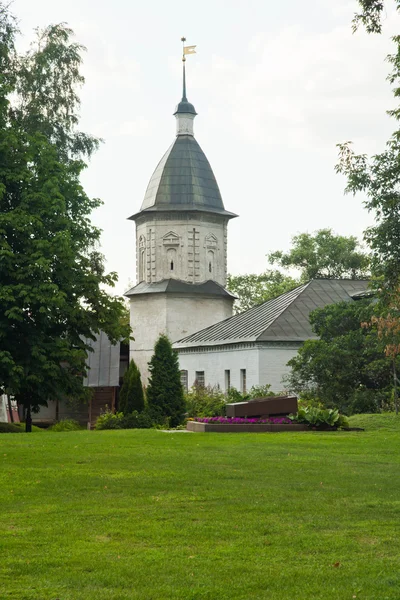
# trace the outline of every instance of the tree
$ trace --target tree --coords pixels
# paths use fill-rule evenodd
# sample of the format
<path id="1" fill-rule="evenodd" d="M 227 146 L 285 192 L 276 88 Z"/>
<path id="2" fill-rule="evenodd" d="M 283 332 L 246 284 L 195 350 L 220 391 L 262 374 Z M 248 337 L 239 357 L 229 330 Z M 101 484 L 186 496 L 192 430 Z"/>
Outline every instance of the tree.
<path id="1" fill-rule="evenodd" d="M 149 408 L 159 412 L 165 417 L 169 418 L 169 423 L 173 428 L 182 422 L 185 409 L 184 391 L 181 383 L 178 356 L 177 352 L 173 349 L 170 341 L 165 335 L 161 335 L 155 345 L 154 353 L 149 364 L 150 377 L 147 389 L 147 397 Z"/>
<path id="2" fill-rule="evenodd" d="M 391 359 L 383 354 L 383 343 L 376 329 L 361 326 L 370 321 L 374 314 L 375 306 L 371 299 L 345 302 L 332 305 L 313 311 L 310 316 L 313 331 L 319 336 L 319 340 L 307 340 L 296 355 L 288 364 L 292 370 L 288 378 L 288 384 L 294 392 L 307 392 L 321 400 L 328 407 L 336 407 L 345 412 L 371 411 L 379 409 L 379 400 L 389 401 L 392 379 L 392 367 Z"/>
<path id="3" fill-rule="evenodd" d="M 88 347 L 83 340 L 103 330 L 114 343 L 129 336 L 129 328 L 120 323 L 124 308 L 120 298 L 109 296 L 104 286 L 114 286 L 117 278 L 115 273 L 105 274 L 104 260 L 98 249 L 101 232 L 90 223 L 90 213 L 102 203 L 86 195 L 80 183 L 80 175 L 86 166 L 82 156 L 90 157 L 99 142 L 76 130 L 79 101 L 74 90 L 82 81 L 79 71 L 81 47 L 69 41 L 73 32 L 61 24 L 39 33 L 39 43 L 23 57 L 17 56 L 14 48 L 15 22 L 7 7 L 0 1 L 0 347 L 0 389 L 15 395 L 27 412 L 27 431 L 31 421 L 31 411 L 59 396 L 78 396 L 83 394 L 83 378 Z"/>
<path id="4" fill-rule="evenodd" d="M 254 306 L 276 297 L 284 293 L 293 289 L 300 284 L 297 280 L 276 270 L 268 270 L 259 275 L 255 274 L 235 275 L 228 275 L 227 288 L 233 293 L 238 296 L 234 309 L 236 313 L 242 312 Z"/>
<path id="5" fill-rule="evenodd" d="M 267 255 L 271 264 L 276 264 L 284 269 L 295 268 L 300 270 L 300 279 L 304 282 L 316 278 L 337 278 L 348 277 L 354 279 L 360 279 L 368 277 L 369 257 L 361 251 L 357 238 L 353 236 L 346 237 L 334 234 L 331 229 L 320 229 L 313 234 L 303 233 L 297 235 L 292 238 L 292 247 L 288 253 L 277 251 Z"/>
<path id="6" fill-rule="evenodd" d="M 144 408 L 144 396 L 140 372 L 134 360 L 131 360 L 128 368 L 124 375 L 123 384 L 120 391 L 119 402 L 119 410 L 126 415 L 131 414 L 133 411 L 142 412 Z"/>
<path id="7" fill-rule="evenodd" d="M 400 106 L 388 111 L 397 123 L 395 130 L 386 144 L 385 150 L 369 158 L 364 154 L 355 154 L 350 142 L 339 144 L 339 160 L 336 170 L 347 177 L 346 192 L 355 194 L 362 191 L 367 197 L 365 204 L 367 210 L 374 214 L 375 224 L 365 232 L 365 239 L 371 250 L 371 268 L 374 284 L 379 302 L 370 324 L 376 328 L 382 340 L 385 340 L 384 350 L 386 357 L 391 357 L 393 370 L 393 385 L 396 409 L 397 413 L 397 361 L 400 351 L 400 194 L 400 129 L 398 125 L 400 118 Z M 358 0 L 362 11 L 354 16 L 353 31 L 357 30 L 361 23 L 369 33 L 382 33 L 382 14 L 385 4 L 380 0 Z M 386 57 L 392 68 L 388 80 L 393 87 L 393 92 L 396 99 L 400 97 L 400 35 L 392 37 L 395 47 L 395 53 Z M 396 0 L 396 8 L 400 12 L 400 1 Z"/>

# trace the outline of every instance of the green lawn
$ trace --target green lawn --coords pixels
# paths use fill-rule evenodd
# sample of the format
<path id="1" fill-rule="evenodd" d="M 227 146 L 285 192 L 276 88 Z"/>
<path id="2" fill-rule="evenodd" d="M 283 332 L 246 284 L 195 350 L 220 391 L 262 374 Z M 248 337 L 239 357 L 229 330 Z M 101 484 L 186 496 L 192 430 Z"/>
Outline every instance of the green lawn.
<path id="1" fill-rule="evenodd" d="M 367 427 L 366 432 L 249 434 L 209 434 L 167 433 L 158 431 L 40 432 L 24 435 L 4 434 L 0 435 L 0 599 L 47 600 L 199 599 L 350 600 L 400 599 L 400 417 L 382 415 L 353 418 L 351 424 Z"/>

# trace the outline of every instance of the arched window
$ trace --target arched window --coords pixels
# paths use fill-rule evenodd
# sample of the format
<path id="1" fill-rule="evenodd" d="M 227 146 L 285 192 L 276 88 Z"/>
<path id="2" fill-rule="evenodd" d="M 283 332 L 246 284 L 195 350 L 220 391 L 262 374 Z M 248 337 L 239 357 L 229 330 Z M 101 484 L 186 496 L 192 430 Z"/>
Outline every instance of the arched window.
<path id="1" fill-rule="evenodd" d="M 141 235 L 138 241 L 138 258 L 139 256 L 138 275 L 139 281 L 146 281 L 146 240 L 145 236 Z"/>
<path id="2" fill-rule="evenodd" d="M 177 252 L 175 248 L 169 248 L 167 251 L 167 261 L 168 269 L 172 275 L 173 272 L 176 272 L 177 266 L 176 258 L 177 254 Z"/>
<path id="3" fill-rule="evenodd" d="M 214 251 L 210 250 L 208 250 L 207 255 L 207 262 L 208 274 L 211 275 L 214 273 Z"/>

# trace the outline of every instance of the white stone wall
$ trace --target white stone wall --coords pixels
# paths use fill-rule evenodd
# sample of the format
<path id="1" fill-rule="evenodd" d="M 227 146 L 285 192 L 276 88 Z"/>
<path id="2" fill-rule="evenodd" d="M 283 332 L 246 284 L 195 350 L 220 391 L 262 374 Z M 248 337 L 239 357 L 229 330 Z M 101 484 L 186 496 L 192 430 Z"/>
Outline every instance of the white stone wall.
<path id="1" fill-rule="evenodd" d="M 222 391 L 226 392 L 225 377 L 225 371 L 230 369 L 230 385 L 236 389 L 241 390 L 241 370 L 246 369 L 246 387 L 248 391 L 254 385 L 258 385 L 259 379 L 259 357 L 258 350 L 254 345 L 253 347 L 245 346 L 240 347 L 235 345 L 230 348 L 221 349 L 211 347 L 207 347 L 201 351 L 185 352 L 179 351 L 179 362 L 181 370 L 188 370 L 188 385 L 190 389 L 196 378 L 196 371 L 204 371 L 205 375 L 205 385 L 219 386 Z"/>
<path id="2" fill-rule="evenodd" d="M 300 345 L 294 344 L 290 346 L 265 347 L 258 345 L 243 344 L 239 345 L 216 347 L 207 347 L 197 352 L 197 348 L 192 351 L 182 350 L 178 351 L 180 368 L 188 371 L 188 386 L 192 386 L 196 377 L 196 371 L 205 371 L 205 384 L 213 386 L 219 385 L 222 391 L 226 391 L 226 378 L 225 371 L 230 369 L 230 385 L 241 391 L 241 370 L 246 368 L 246 386 L 248 391 L 253 386 L 270 384 L 272 392 L 280 392 L 285 388 L 281 378 L 289 372 L 288 361 L 295 356 Z"/>
<path id="3" fill-rule="evenodd" d="M 225 287 L 227 272 L 227 218 L 222 216 L 187 212 L 183 213 L 171 213 L 144 215 L 136 220 L 136 246 L 137 266 L 136 270 L 137 282 L 144 281 L 149 283 L 171 278 L 179 279 L 184 281 L 198 283 L 212 279 Z"/>
<path id="4" fill-rule="evenodd" d="M 259 385 L 271 384 L 271 391 L 278 392 L 283 390 L 285 386 L 284 382 L 282 380 L 283 377 L 290 372 L 290 367 L 287 366 L 288 361 L 296 355 L 301 344 L 294 344 L 290 345 L 278 345 L 274 347 L 259 347 Z"/>
<path id="5" fill-rule="evenodd" d="M 130 320 L 133 331 L 132 335 L 136 339 L 130 343 L 130 358 L 135 360 L 142 374 L 142 380 L 146 385 L 148 378 L 148 371 L 147 364 L 153 353 L 154 346 L 160 334 L 165 333 L 173 342 L 231 316 L 233 300 L 228 297 L 209 297 L 159 293 L 134 296 L 130 297 L 130 309 L 131 313 Z"/>

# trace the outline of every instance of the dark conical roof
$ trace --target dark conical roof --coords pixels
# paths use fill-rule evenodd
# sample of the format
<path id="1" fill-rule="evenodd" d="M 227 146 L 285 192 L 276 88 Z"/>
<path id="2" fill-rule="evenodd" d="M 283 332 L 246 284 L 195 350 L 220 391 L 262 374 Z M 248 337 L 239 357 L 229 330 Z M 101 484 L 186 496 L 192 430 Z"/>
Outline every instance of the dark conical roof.
<path id="1" fill-rule="evenodd" d="M 237 216 L 232 213 L 225 211 L 220 191 L 211 167 L 204 153 L 195 139 L 192 135 L 178 135 L 159 163 L 150 180 L 139 214 L 143 212 L 171 210 L 197 210 L 218 213 L 230 217 Z M 139 215 L 133 215 L 133 219 Z"/>

